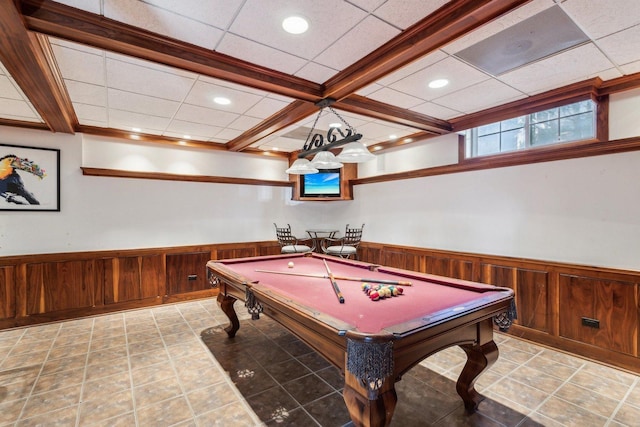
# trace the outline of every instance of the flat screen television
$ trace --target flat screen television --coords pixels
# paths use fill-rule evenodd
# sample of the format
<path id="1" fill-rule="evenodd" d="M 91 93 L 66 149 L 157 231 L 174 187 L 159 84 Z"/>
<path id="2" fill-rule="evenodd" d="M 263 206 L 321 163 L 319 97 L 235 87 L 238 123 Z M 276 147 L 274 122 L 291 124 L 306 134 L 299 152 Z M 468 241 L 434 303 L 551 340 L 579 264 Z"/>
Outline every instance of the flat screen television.
<path id="1" fill-rule="evenodd" d="M 301 175 L 300 184 L 300 196 L 307 198 L 341 198 L 341 169 L 322 169 L 318 173 Z"/>

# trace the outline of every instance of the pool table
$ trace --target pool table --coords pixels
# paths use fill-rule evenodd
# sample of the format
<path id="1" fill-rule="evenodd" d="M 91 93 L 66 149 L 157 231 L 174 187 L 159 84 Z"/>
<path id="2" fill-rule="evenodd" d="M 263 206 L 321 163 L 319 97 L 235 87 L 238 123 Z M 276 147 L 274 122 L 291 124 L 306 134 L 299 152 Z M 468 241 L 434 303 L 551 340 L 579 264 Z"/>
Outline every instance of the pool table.
<path id="1" fill-rule="evenodd" d="M 467 355 L 467 361 L 456 383 L 456 389 L 469 413 L 475 411 L 483 397 L 473 388 L 477 377 L 498 359 L 498 349 L 493 340 L 494 324 L 499 323 L 501 328 L 508 328 L 514 315 L 512 289 L 498 287 L 311 253 L 241 258 L 207 262 L 208 283 L 219 290 L 217 301 L 231 323 L 225 330 L 229 337 L 235 337 L 240 325 L 233 306 L 236 300 L 242 300 L 254 319 L 264 313 L 282 325 L 341 370 L 345 379 L 343 394 L 350 416 L 356 426 L 385 426 L 390 423 L 397 401 L 395 385 L 407 371 L 426 357 L 452 345 L 459 345 Z M 363 284 L 374 286 L 385 281 L 410 283 L 397 286 L 403 290 L 401 294 L 374 301 L 363 290 Z M 331 280 L 329 273 L 335 278 L 335 287 Z"/>

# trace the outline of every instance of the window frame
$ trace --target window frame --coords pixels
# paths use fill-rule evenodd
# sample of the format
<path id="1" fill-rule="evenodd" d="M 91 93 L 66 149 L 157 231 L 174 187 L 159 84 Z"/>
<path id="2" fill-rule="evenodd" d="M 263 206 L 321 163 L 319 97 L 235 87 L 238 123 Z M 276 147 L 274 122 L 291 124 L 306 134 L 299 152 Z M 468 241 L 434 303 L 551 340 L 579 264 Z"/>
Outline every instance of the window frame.
<path id="1" fill-rule="evenodd" d="M 503 116 L 496 120 L 477 124 L 459 132 L 464 133 L 461 144 L 459 162 L 465 162 L 499 158 L 507 156 L 521 156 L 535 150 L 554 151 L 562 147 L 589 144 L 608 140 L 608 96 L 600 97 L 585 95 L 577 98 L 558 100 L 547 104 L 541 103 L 529 109 L 510 116 Z M 559 108 L 587 100 L 592 100 L 594 107 L 593 119 L 594 137 L 570 141 L 563 141 L 532 145 L 530 136 L 531 128 L 534 124 L 531 119 L 531 115 L 540 112 L 555 108 Z M 525 117 L 524 124 L 520 129 L 524 129 L 525 137 L 525 147 L 511 150 L 479 155 L 469 155 L 477 149 L 477 134 L 475 138 L 475 144 L 467 144 L 466 132 L 476 132 L 479 127 L 495 124 L 501 126 L 504 121 L 520 118 Z M 559 116 L 551 120 L 560 123 L 563 117 Z M 501 129 L 491 134 L 501 135 L 505 132 Z"/>

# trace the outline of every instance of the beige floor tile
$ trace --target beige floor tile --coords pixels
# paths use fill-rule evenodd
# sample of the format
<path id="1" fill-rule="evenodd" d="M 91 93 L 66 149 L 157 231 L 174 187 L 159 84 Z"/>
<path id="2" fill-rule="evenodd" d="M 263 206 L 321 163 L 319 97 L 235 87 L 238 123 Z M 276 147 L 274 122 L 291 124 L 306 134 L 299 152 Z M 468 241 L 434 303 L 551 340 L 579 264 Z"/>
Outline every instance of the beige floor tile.
<path id="1" fill-rule="evenodd" d="M 80 400 L 80 393 L 81 389 L 79 387 L 72 386 L 68 387 L 65 387 L 35 395 L 31 395 L 28 399 L 23 411 L 21 418 L 29 418 L 46 413 L 58 410 L 63 408 L 77 405 Z"/>
<path id="2" fill-rule="evenodd" d="M 162 380 L 145 384 L 134 388 L 134 394 L 136 407 L 139 408 L 153 404 L 176 397 L 182 394 L 182 390 L 176 377 L 170 377 Z"/>
<path id="3" fill-rule="evenodd" d="M 585 409 L 572 404 L 568 402 L 555 397 L 550 397 L 538 410 L 538 412 L 558 422 L 567 427 L 603 427 L 607 422 L 607 418 L 598 415 Z"/>
<path id="4" fill-rule="evenodd" d="M 91 381 L 85 382 L 83 388 L 82 399 L 84 402 L 94 400 L 102 401 L 109 400 L 112 395 L 126 391 L 130 392 L 132 388 L 130 372 L 121 373 Z"/>
<path id="5" fill-rule="evenodd" d="M 138 421 L 139 425 L 144 426 L 157 426 L 164 425 L 168 426 L 193 419 L 193 415 L 185 397 L 181 395 L 177 397 L 150 405 L 137 409 Z"/>
<path id="6" fill-rule="evenodd" d="M 130 390 L 127 390 L 110 394 L 106 399 L 96 399 L 84 401 L 80 404 L 80 425 L 88 425 L 95 422 L 101 421 L 132 412 L 134 408 L 134 403 L 133 396 Z"/>
<path id="7" fill-rule="evenodd" d="M 75 426 L 76 420 L 77 419 L 78 405 L 67 407 L 28 418 L 22 418 L 16 425 L 16 427 L 60 427 Z"/>

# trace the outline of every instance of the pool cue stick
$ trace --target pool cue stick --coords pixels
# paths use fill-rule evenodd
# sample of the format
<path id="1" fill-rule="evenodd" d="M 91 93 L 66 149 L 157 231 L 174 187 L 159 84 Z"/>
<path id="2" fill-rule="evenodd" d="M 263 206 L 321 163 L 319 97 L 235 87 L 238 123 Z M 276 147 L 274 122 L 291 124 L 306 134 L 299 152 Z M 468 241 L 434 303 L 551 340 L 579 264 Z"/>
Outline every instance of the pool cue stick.
<path id="1" fill-rule="evenodd" d="M 384 284 L 404 286 L 412 286 L 412 283 L 408 281 L 400 281 L 381 279 L 372 279 L 352 277 L 340 276 L 334 276 L 335 279 L 340 280 L 367 282 Z M 302 273 L 279 271 L 257 269 L 254 271 L 259 272 L 298 276 L 318 278 L 329 278 L 329 276 L 320 274 L 306 273 Z"/>
<path id="2" fill-rule="evenodd" d="M 345 302 L 344 298 L 332 273 L 326 261 L 326 260 L 323 259 L 329 278 L 337 297 L 340 303 L 344 303 Z"/>

